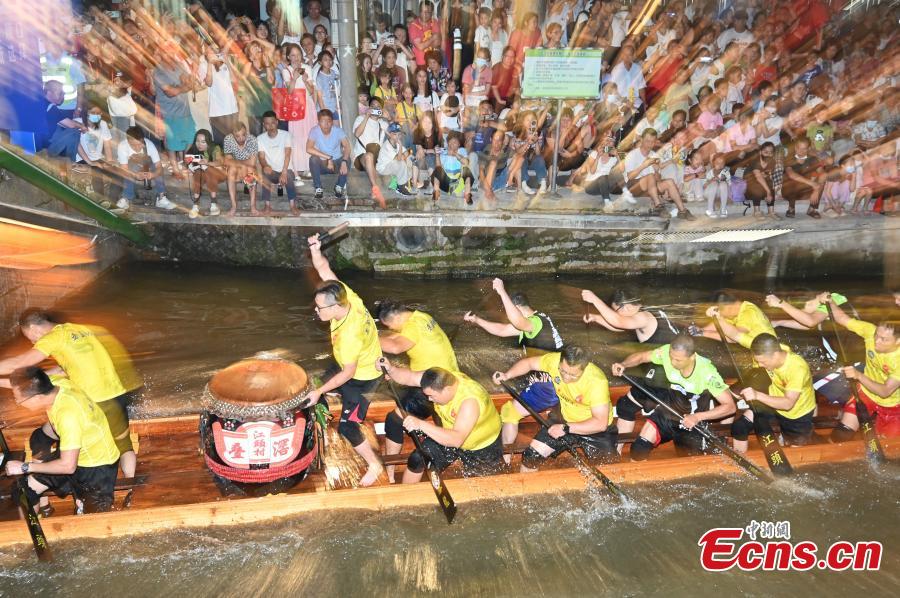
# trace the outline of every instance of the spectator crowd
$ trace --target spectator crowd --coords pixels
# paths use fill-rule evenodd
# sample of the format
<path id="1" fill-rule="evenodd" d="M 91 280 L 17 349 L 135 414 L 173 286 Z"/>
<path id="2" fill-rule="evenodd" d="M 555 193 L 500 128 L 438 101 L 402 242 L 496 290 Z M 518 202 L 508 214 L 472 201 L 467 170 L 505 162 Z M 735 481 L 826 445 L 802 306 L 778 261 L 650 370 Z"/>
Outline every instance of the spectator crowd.
<path id="1" fill-rule="evenodd" d="M 494 206 L 499 193 L 546 194 L 556 161 L 561 185 L 592 196 L 609 211 L 649 196 L 652 214 L 694 219 L 689 203 L 712 219 L 747 212 L 758 218 L 796 217 L 798 201 L 805 203 L 807 217 L 892 211 L 898 191 L 898 68 L 900 64 L 900 11 L 895 3 L 848 3 L 837 0 L 714 0 L 639 2 L 567 0 L 519 3 L 506 0 L 424 0 L 397 23 L 376 1 L 365 7 L 355 64 L 336 55 L 332 23 L 319 0 L 275 0 L 266 3 L 266 21 L 224 12 L 220 2 L 193 2 L 180 14 L 156 11 L 149 2 L 131 0 L 117 16 L 94 7 L 42 41 L 42 65 L 50 135 L 46 149 L 64 176 L 72 169 L 91 174 L 93 192 L 127 211 L 141 186 L 152 195 L 157 209 L 169 210 L 186 204 L 191 217 L 218 213 L 223 183 L 231 216 L 247 198 L 251 214 L 272 212 L 273 195 L 287 198 L 291 211 L 324 206 L 326 175 L 334 178 L 327 195 L 345 200 L 351 170 L 367 181 L 364 193 L 383 208 L 389 197 L 423 195 L 439 205 L 443 194 L 461 197 L 469 205 Z M 600 47 L 605 51 L 597 96 L 557 103 L 521 95 L 526 48 Z M 359 116 L 341 115 L 341 70 L 355 69 Z M 183 180 L 191 198 L 172 197 L 172 179 Z"/>

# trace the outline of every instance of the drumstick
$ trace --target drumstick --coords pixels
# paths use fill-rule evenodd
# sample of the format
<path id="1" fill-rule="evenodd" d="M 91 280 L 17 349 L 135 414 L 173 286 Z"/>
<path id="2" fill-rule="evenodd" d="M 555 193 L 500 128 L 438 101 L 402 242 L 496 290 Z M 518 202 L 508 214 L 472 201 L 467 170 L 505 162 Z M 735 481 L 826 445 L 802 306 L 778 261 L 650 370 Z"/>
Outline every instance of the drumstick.
<path id="1" fill-rule="evenodd" d="M 343 234 L 343 233 L 349 226 L 349 222 L 345 221 L 333 228 L 323 233 L 319 234 L 318 238 L 320 245 L 324 246 L 325 244 Z"/>

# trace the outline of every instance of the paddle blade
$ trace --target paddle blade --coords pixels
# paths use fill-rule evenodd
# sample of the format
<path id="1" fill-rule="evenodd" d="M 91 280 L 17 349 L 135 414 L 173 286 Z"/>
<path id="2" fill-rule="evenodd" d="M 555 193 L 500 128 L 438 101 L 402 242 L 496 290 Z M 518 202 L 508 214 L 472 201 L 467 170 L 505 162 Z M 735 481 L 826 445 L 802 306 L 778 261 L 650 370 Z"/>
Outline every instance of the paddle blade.
<path id="1" fill-rule="evenodd" d="M 53 560 L 52 553 L 43 531 L 38 515 L 34 512 L 27 495 L 24 484 L 25 482 L 25 477 L 21 477 L 17 482 L 17 501 L 32 540 L 33 546 L 38 560 L 42 562 L 50 562 Z"/>
<path id="2" fill-rule="evenodd" d="M 857 413 L 860 425 L 865 444 L 866 458 L 873 464 L 881 464 L 885 462 L 886 458 L 876 433 L 866 406 L 857 397 Z"/>
<path id="3" fill-rule="evenodd" d="M 754 429 L 758 440 L 766 457 L 767 463 L 770 469 L 775 476 L 780 477 L 788 476 L 793 474 L 793 469 L 788 460 L 776 437 L 774 432 L 767 420 L 756 413 L 754 417 Z"/>
<path id="4" fill-rule="evenodd" d="M 457 507 L 454 500 L 450 494 L 438 470 L 432 466 L 428 466 L 428 471 L 431 484 L 437 498 L 440 506 L 447 520 L 448 524 L 451 524 L 457 512 Z"/>

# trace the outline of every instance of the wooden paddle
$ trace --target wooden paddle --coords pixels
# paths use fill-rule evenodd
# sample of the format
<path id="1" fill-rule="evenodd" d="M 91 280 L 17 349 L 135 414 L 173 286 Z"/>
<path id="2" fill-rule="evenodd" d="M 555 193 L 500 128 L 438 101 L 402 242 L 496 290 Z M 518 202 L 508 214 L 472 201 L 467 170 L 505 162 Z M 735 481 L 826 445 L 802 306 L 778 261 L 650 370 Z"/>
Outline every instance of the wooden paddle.
<path id="1" fill-rule="evenodd" d="M 442 478 L 441 473 L 435 465 L 430 455 L 424 448 L 419 433 L 406 430 L 412 440 L 416 449 L 424 460 L 436 498 L 449 524 L 452 522 L 457 512 L 457 507 Z M 393 382 L 389 380 L 387 369 L 382 366 L 382 370 L 402 419 L 405 419 L 408 414 L 403 407 Z"/>
<path id="2" fill-rule="evenodd" d="M 27 476 L 19 476 L 15 482 L 14 497 L 27 526 L 38 561 L 49 562 L 53 560 L 52 554 L 38 516 L 34 510 L 26 490 Z M 5 462 L 11 451 L 0 428 L 0 450 L 3 456 L 0 460 L 0 467 Z"/>
<path id="3" fill-rule="evenodd" d="M 750 402 L 750 408 L 754 415 L 754 431 L 766 457 L 767 463 L 772 473 L 779 477 L 793 474 L 793 469 L 777 439 L 771 426 L 765 417 L 761 417 L 755 406 Z M 712 320 L 724 346 L 727 354 L 734 368 L 739 381 L 742 386 L 746 387 L 741 371 L 728 344 L 727 338 L 717 318 L 713 316 Z"/>
<path id="4" fill-rule="evenodd" d="M 730 447 L 704 425 L 700 424 L 691 428 L 699 434 L 722 453 L 737 463 L 741 468 L 762 481 L 769 483 L 773 481 L 771 477 L 745 457 Z M 679 422 L 683 421 L 683 415 L 653 394 L 650 390 L 639 383 L 635 378 L 623 373 L 622 378 L 640 390 L 660 406 L 678 418 Z"/>
<path id="5" fill-rule="evenodd" d="M 626 493 L 613 482 L 598 468 L 590 465 L 578 454 L 575 448 L 567 445 L 566 449 L 571 455 L 581 473 L 590 472 L 611 494 L 615 496 L 623 503 L 628 502 L 629 498 Z M 518 392 L 505 382 L 500 382 L 504 389 L 543 427 L 549 429 L 550 423 L 545 419 L 521 398 Z"/>
<path id="6" fill-rule="evenodd" d="M 319 234 L 318 238 L 321 247 L 323 247 L 330 242 L 334 241 L 344 233 L 349 228 L 349 221 L 345 221 L 321 234 Z"/>
<path id="7" fill-rule="evenodd" d="M 865 443 L 866 457 L 873 463 L 878 464 L 883 463 L 886 459 L 882 448 L 875 432 L 871 417 L 865 404 L 861 399 L 859 392 L 859 380 L 848 380 L 856 401 L 857 417 L 859 421 Z M 852 363 L 848 360 L 831 305 L 826 301 L 825 306 L 837 341 L 839 357 L 842 366 L 851 367 Z"/>

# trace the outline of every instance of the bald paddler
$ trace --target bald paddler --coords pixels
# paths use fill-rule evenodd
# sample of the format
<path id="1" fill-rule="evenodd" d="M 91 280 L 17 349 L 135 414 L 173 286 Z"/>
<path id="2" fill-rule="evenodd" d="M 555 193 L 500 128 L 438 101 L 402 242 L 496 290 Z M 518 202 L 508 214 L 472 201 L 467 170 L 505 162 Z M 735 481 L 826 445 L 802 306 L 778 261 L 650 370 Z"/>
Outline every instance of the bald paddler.
<path id="1" fill-rule="evenodd" d="M 308 238 L 313 266 L 322 280 L 314 292 L 315 311 L 321 321 L 329 322 L 334 360 L 337 365 L 326 373 L 327 378 L 320 387 L 310 392 L 307 398 L 308 405 L 317 402 L 328 392 L 337 391 L 341 396 L 342 408 L 338 431 L 367 463 L 368 469 L 359 482 L 361 486 L 371 486 L 384 469 L 382 463 L 360 428 L 360 424 L 365 418 L 370 403 L 364 394 L 372 392 L 378 387 L 382 374 L 376 363 L 382 356 L 377 330 L 374 320 L 357 294 L 344 283 L 339 281 L 321 251 L 319 234 Z"/>
<path id="2" fill-rule="evenodd" d="M 418 386 L 432 403 L 441 423 L 437 424 L 413 415 L 407 415 L 402 424 L 407 431 L 424 433 L 425 437 L 422 443 L 424 450 L 440 472 L 456 461 L 460 461 L 464 475 L 482 475 L 499 471 L 503 466 L 499 415 L 487 390 L 463 373 L 436 367 L 423 371 L 414 371 L 390 364 L 386 358 L 379 363 L 386 368 L 389 376 L 403 386 Z M 425 468 L 425 457 L 416 450 L 410 456 L 402 479 L 403 483 L 415 483 L 420 481 Z"/>

